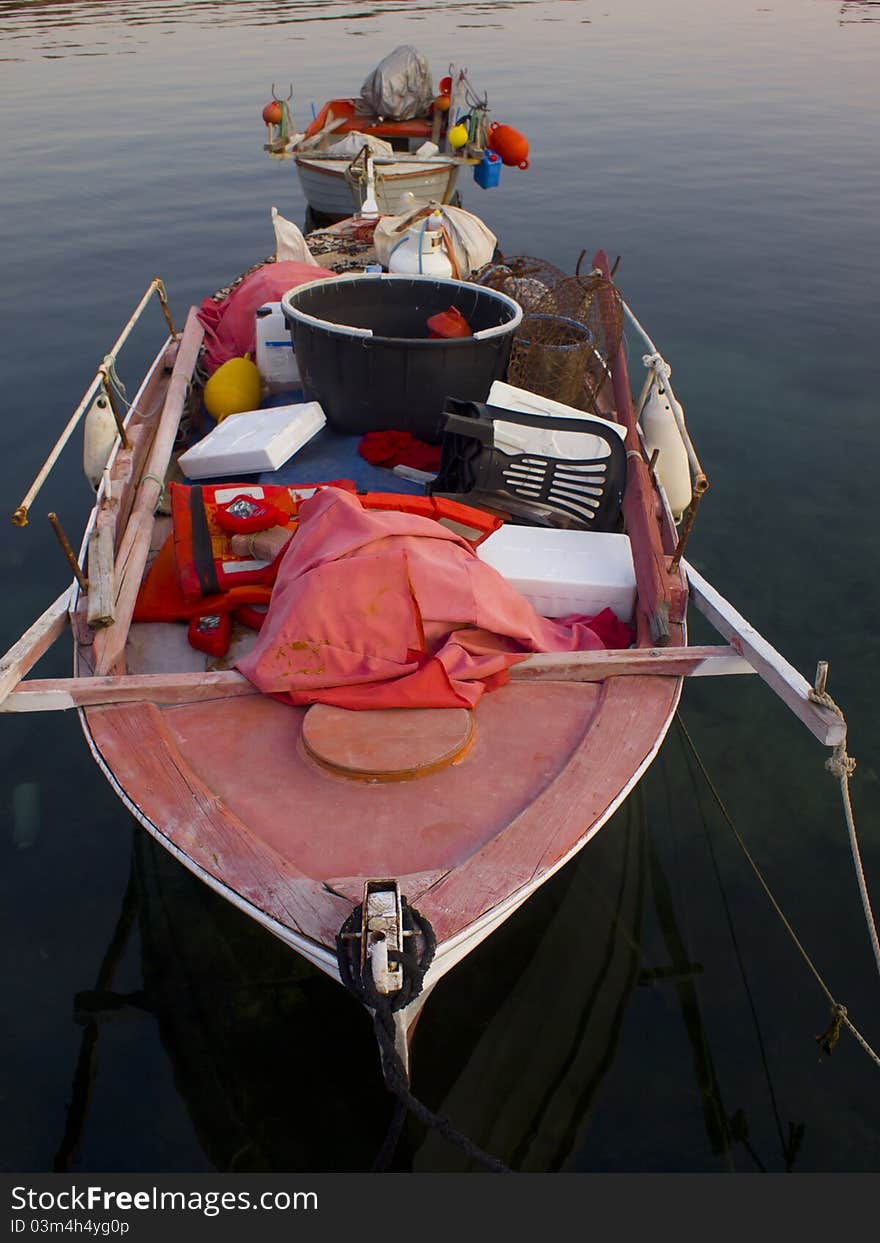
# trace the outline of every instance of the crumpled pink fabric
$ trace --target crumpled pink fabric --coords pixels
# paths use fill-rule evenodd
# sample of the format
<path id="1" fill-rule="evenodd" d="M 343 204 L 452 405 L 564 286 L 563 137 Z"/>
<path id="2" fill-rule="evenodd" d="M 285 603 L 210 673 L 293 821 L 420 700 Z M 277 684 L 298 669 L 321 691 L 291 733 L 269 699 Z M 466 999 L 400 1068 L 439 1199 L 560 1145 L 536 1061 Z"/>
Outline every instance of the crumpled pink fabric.
<path id="1" fill-rule="evenodd" d="M 605 609 L 596 622 L 610 641 L 606 644 L 584 616 L 553 620 L 543 618 L 494 569 L 481 561 L 466 541 L 433 520 L 405 513 L 363 510 L 355 495 L 328 487 L 301 505 L 299 528 L 282 559 L 267 616 L 253 649 L 236 667 L 261 690 L 295 704 L 326 703 L 354 709 L 405 707 L 473 707 L 483 692 L 505 683 L 510 665 L 534 651 L 598 650 L 606 646 L 629 647 L 634 633 Z"/>
<path id="2" fill-rule="evenodd" d="M 281 261 L 264 265 L 246 277 L 237 288 L 218 304 L 208 297 L 203 301 L 196 316 L 205 329 L 205 346 L 204 361 L 206 372 L 210 374 L 229 359 L 249 354 L 254 358 L 256 349 L 255 312 L 264 303 L 279 301 L 285 292 L 306 282 L 335 275 L 330 270 L 296 261 Z"/>

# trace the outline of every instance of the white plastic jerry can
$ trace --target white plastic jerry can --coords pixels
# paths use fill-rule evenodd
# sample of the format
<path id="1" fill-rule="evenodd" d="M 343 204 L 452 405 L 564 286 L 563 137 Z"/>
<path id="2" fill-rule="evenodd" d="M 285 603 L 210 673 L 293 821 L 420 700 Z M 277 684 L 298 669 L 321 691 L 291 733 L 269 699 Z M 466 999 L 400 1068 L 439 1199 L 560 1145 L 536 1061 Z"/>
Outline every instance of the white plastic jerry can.
<path id="1" fill-rule="evenodd" d="M 389 257 L 388 272 L 403 274 L 419 274 L 437 277 L 451 277 L 453 269 L 446 248 L 445 238 L 442 231 L 443 217 L 439 210 L 435 210 L 428 216 L 409 227 L 403 240 L 394 247 Z"/>
<path id="2" fill-rule="evenodd" d="M 256 364 L 263 382 L 270 391 L 281 391 L 300 387 L 300 374 L 295 355 L 291 333 L 282 311 L 280 302 L 269 302 L 256 309 Z"/>
<path id="3" fill-rule="evenodd" d="M 691 479 L 687 451 L 680 432 L 671 403 L 677 400 L 665 386 L 655 381 L 642 411 L 640 420 L 649 459 L 655 450 L 659 450 L 655 470 L 666 494 L 673 515 L 678 519 L 690 503 L 692 496 Z"/>

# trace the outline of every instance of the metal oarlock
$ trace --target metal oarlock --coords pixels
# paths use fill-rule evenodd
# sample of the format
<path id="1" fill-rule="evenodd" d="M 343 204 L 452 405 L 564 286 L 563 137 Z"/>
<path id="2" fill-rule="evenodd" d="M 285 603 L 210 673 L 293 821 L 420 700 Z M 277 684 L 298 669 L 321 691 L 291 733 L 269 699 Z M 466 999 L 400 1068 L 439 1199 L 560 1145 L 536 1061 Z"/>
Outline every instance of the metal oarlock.
<path id="1" fill-rule="evenodd" d="M 669 573 L 673 574 L 677 571 L 685 551 L 695 520 L 700 500 L 709 486 L 704 475 L 702 479 L 694 479 L 692 498 L 682 520 L 679 533 L 678 541 L 669 566 Z"/>
<path id="2" fill-rule="evenodd" d="M 820 697 L 826 694 L 829 669 L 828 661 L 820 660 L 817 665 L 816 673 L 814 681 L 814 691 L 817 696 Z"/>
<path id="3" fill-rule="evenodd" d="M 122 448 L 127 449 L 131 448 L 111 380 L 110 373 L 110 368 L 106 363 L 99 369 L 103 375 L 103 393 L 107 398 L 116 426 Z"/>
<path id="4" fill-rule="evenodd" d="M 48 518 L 63 551 L 71 567 L 78 584 L 83 592 L 88 592 L 88 581 L 83 573 L 59 520 L 54 512 L 49 512 Z"/>
<path id="5" fill-rule="evenodd" d="M 178 334 L 171 315 L 164 283 L 159 277 L 155 277 L 153 282 L 170 334 L 175 338 Z"/>

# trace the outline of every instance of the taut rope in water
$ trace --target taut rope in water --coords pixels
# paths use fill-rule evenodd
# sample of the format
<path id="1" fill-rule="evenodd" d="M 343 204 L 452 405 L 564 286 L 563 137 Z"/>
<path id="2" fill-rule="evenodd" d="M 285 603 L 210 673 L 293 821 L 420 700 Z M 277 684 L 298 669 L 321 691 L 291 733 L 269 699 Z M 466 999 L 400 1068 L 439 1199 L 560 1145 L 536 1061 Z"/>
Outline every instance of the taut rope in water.
<path id="1" fill-rule="evenodd" d="M 875 1064 L 880 1068 L 880 1058 L 848 1017 L 847 1008 L 837 1001 L 797 936 L 772 893 L 737 829 L 699 754 L 683 720 L 678 713 L 676 720 L 683 735 L 726 822 L 775 910 L 799 951 L 831 1004 L 831 1021 L 827 1030 L 816 1039 L 823 1054 L 830 1055 L 836 1044 L 841 1026 L 845 1025 Z M 876 954 L 877 937 L 864 884 L 849 799 L 848 779 L 856 763 L 845 753 L 845 744 L 841 743 L 827 763 L 828 769 L 837 775 L 836 765 L 840 765 L 840 777 L 852 846 L 870 930 Z M 828 696 L 824 695 L 816 700 L 830 707 L 833 703 Z M 835 704 L 832 709 L 842 715 Z"/>

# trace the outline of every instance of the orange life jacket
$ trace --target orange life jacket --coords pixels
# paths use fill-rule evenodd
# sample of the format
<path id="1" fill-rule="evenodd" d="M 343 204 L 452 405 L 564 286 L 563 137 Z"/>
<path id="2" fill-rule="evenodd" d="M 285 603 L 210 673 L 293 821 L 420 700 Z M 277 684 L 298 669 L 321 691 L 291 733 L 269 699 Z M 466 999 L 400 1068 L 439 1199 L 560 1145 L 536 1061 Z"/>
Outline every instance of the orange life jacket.
<path id="1" fill-rule="evenodd" d="M 217 613 L 233 613 L 237 620 L 256 629 L 262 624 L 264 607 L 268 605 L 282 553 L 271 563 L 233 553 L 230 546 L 232 535 L 217 523 L 217 510 L 242 494 L 265 501 L 288 515 L 288 528 L 297 529 L 299 505 L 319 489 L 337 486 L 354 493 L 356 487 L 350 479 L 327 483 L 284 486 L 243 484 L 195 485 L 171 484 L 172 532 L 156 556 L 140 588 L 133 617 L 135 622 L 182 621 Z M 461 503 L 443 498 L 377 492 L 360 494 L 358 499 L 365 508 L 405 512 L 446 522 L 475 547 L 502 524 L 500 519 Z"/>

